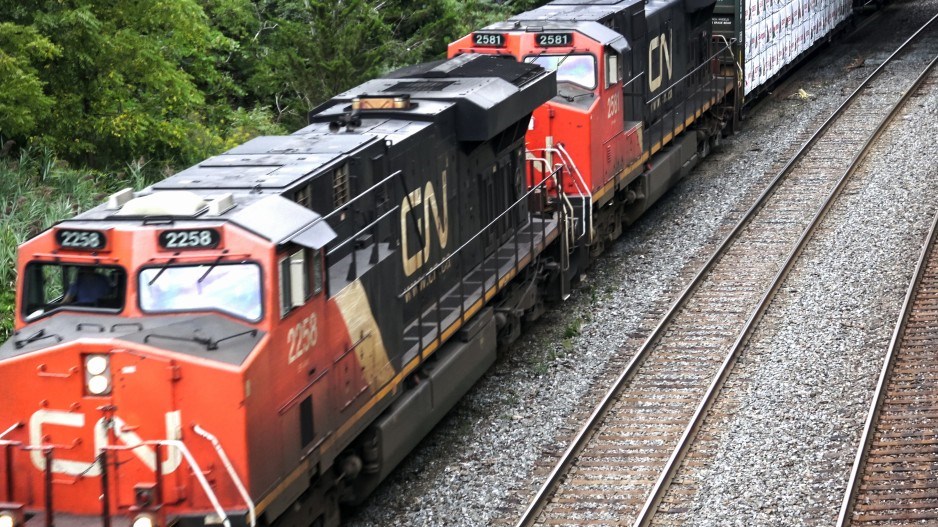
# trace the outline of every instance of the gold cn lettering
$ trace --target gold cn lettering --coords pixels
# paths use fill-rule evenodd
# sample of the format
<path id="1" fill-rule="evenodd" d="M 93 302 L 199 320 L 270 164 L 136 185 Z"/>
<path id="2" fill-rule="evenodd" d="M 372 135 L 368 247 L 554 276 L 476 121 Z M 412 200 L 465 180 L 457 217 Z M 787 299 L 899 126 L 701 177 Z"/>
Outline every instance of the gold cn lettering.
<path id="1" fill-rule="evenodd" d="M 409 197 L 403 198 L 401 206 L 401 216 L 402 256 L 405 275 L 410 276 L 425 265 L 429 257 L 431 242 L 430 230 L 431 218 L 435 226 L 435 232 L 441 248 L 445 249 L 448 243 L 448 226 L 447 179 L 447 170 L 442 170 L 442 215 L 440 211 L 440 206 L 432 182 L 428 182 L 423 189 L 417 189 L 409 193 Z M 412 208 L 416 208 L 423 204 L 423 217 L 417 219 L 417 229 L 422 235 L 424 245 L 413 254 L 408 254 L 408 231 L 407 227 Z"/>
<path id="2" fill-rule="evenodd" d="M 652 39 L 649 44 L 648 60 L 649 80 L 649 88 L 652 93 L 660 88 L 663 81 L 665 66 L 667 69 L 667 79 L 671 80 L 673 72 L 671 57 L 669 40 L 673 42 L 673 34 L 667 38 L 664 33 Z M 654 58 L 656 49 L 658 57 L 657 63 L 658 63 L 657 73 L 655 73 L 654 62 Z"/>

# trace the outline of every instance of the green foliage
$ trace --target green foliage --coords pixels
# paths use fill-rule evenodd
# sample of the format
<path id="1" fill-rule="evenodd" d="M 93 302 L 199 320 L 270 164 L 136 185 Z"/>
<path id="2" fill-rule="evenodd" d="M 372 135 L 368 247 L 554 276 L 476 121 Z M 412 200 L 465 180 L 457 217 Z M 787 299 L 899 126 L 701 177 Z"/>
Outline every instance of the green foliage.
<path id="1" fill-rule="evenodd" d="M 41 92 L 27 121 L 10 124 L 0 121 L 0 132 L 23 144 L 30 140 L 53 149 L 73 161 L 100 168 L 144 157 L 167 163 L 190 163 L 218 151 L 233 141 L 227 125 L 232 120 L 244 121 L 244 113 L 231 103 L 245 92 L 221 66 L 238 44 L 213 27 L 197 0 L 123 1 L 73 0 L 69 2 L 26 2 L 0 16 L 12 18 L 4 24 L 17 29 L 18 42 L 31 38 L 37 53 L 16 53 L 22 78 L 31 81 L 26 87 Z"/>
<path id="2" fill-rule="evenodd" d="M 21 136 L 29 133 L 35 129 L 37 122 L 47 117 L 54 101 L 43 90 L 44 84 L 40 78 L 40 73 L 38 68 L 60 54 L 59 48 L 32 28 L 6 22 L 0 22 L 0 134 Z"/>
<path id="3" fill-rule="evenodd" d="M 430 0 L 419 3 L 389 0 L 0 0 L 0 135 L 22 144 L 46 145 L 71 162 L 102 169 L 143 157 L 161 165 L 187 165 L 238 143 L 251 131 L 281 133 L 304 125 L 307 112 L 332 95 L 389 70 L 444 56 L 447 43 L 477 28 L 543 2 L 518 0 L 501 3 L 493 0 Z"/>

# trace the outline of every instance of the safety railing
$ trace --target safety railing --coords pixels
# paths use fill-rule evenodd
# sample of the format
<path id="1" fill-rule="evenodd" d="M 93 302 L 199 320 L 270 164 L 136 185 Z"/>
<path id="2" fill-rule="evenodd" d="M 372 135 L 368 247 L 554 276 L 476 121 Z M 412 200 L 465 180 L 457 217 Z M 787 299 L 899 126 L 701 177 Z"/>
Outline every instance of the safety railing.
<path id="1" fill-rule="evenodd" d="M 101 448 L 96 459 L 100 472 L 102 492 L 101 496 L 102 506 L 101 518 L 103 527 L 111 527 L 110 478 L 108 456 L 109 452 L 131 451 L 142 447 L 153 447 L 155 456 L 154 477 L 154 506 L 158 507 L 163 505 L 163 490 L 162 451 L 164 447 L 176 448 L 182 455 L 188 464 L 192 473 L 207 497 L 221 524 L 225 527 L 231 527 L 230 519 L 219 501 L 217 496 L 206 479 L 205 474 L 185 444 L 179 440 L 167 440 L 144 441 L 133 445 L 108 445 Z"/>
<path id="2" fill-rule="evenodd" d="M 560 158 L 560 164 L 575 177 L 572 180 L 578 195 L 582 200 L 581 205 L 582 215 L 580 223 L 582 229 L 577 239 L 587 237 L 588 243 L 592 243 L 592 191 L 586 183 L 573 158 L 562 144 L 527 151 L 534 157 L 529 157 L 528 160 L 545 165 L 545 172 L 557 171 L 552 162 L 554 154 Z M 572 212 L 573 207 L 566 192 L 560 187 L 560 197 Z M 545 157 L 537 157 L 536 153 L 543 153 Z M 529 170 L 529 174 L 533 174 L 533 171 Z"/>
<path id="3" fill-rule="evenodd" d="M 376 217 L 369 222 L 365 220 L 359 222 L 362 226 L 352 233 L 341 239 L 334 240 L 326 254 L 328 258 L 339 256 L 351 244 L 367 233 L 372 233 L 373 251 L 370 261 L 373 264 L 377 262 L 379 229 L 384 222 L 395 212 L 399 211 L 400 205 L 390 206 L 391 198 L 394 194 L 393 185 L 398 185 L 403 189 L 404 196 L 410 196 L 401 170 L 397 170 L 380 180 L 323 216 L 311 223 L 310 227 L 322 222 L 328 222 L 338 217 L 363 215 L 358 205 L 367 198 L 373 198 L 373 208 L 369 208 L 369 213 L 373 212 Z M 351 281 L 357 278 L 358 261 L 354 245 L 349 251 L 352 260 L 346 280 Z"/>
<path id="4" fill-rule="evenodd" d="M 156 440 L 130 445 L 107 445 L 100 449 L 94 463 L 89 466 L 89 471 L 96 466 L 101 480 L 101 521 L 103 527 L 111 527 L 111 465 L 117 467 L 118 463 L 108 461 L 109 453 L 132 450 L 143 447 L 153 447 L 155 456 L 153 501 L 150 505 L 156 510 L 164 504 L 162 462 L 163 448 L 175 448 L 180 452 L 210 503 L 221 524 L 225 527 L 231 527 L 231 522 L 200 466 L 185 444 L 178 440 Z M 74 449 L 78 444 L 66 445 L 47 444 L 33 445 L 4 438 L 23 424 L 17 423 L 6 429 L 0 436 L 0 447 L 3 453 L 5 495 L 2 502 L 10 504 L 22 498 L 16 494 L 13 468 L 15 451 L 40 452 L 42 456 L 43 470 L 44 501 L 42 509 L 45 527 L 53 527 L 55 522 L 54 495 L 54 481 L 55 451 Z M 248 524 L 252 527 L 256 525 L 255 506 L 241 480 L 216 437 L 196 424 L 193 428 L 197 434 L 211 442 L 247 508 L 248 514 Z"/>
<path id="5" fill-rule="evenodd" d="M 688 120 L 693 121 L 704 103 L 710 99 L 721 99 L 725 93 L 717 93 L 717 89 L 722 91 L 725 77 L 720 76 L 718 71 L 714 71 L 714 67 L 719 64 L 721 57 L 732 56 L 732 47 L 724 40 L 724 44 L 706 60 L 665 88 L 657 95 L 645 102 L 646 114 L 654 116 L 651 123 L 646 123 L 645 138 L 648 146 L 658 144 L 661 149 L 677 135 L 679 126 L 683 132 L 685 126 L 689 125 Z M 679 101 L 675 104 L 671 102 L 683 90 L 687 92 L 679 96 Z M 738 77 L 734 81 L 734 88 L 738 83 Z M 671 126 L 664 126 L 667 122 Z"/>
<path id="6" fill-rule="evenodd" d="M 248 508 L 248 518 L 250 527 L 255 527 L 256 523 L 256 508 L 254 503 L 250 496 L 216 436 L 215 436 L 197 424 L 193 426 L 194 432 L 207 440 L 211 443 L 229 475 L 237 490 L 244 501 Z"/>
<path id="7" fill-rule="evenodd" d="M 6 496 L 5 503 L 17 503 L 18 498 L 15 492 L 15 486 L 13 466 L 14 462 L 13 456 L 15 449 L 26 452 L 40 452 L 44 463 L 43 476 L 44 499 L 43 508 L 46 527 L 53 527 L 55 518 L 53 494 L 54 452 L 58 450 L 71 450 L 78 446 L 77 442 L 70 445 L 60 445 L 54 444 L 32 445 L 18 441 L 2 439 L 11 432 L 23 426 L 23 423 L 17 423 L 6 429 L 0 436 L 0 447 L 4 452 L 4 480 L 6 488 Z"/>
<path id="8" fill-rule="evenodd" d="M 407 298 L 423 283 L 446 266 L 457 265 L 455 274 L 460 278 L 456 285 L 459 310 L 458 321 L 463 325 L 466 321 L 465 303 L 470 297 L 466 292 L 468 271 L 479 269 L 481 276 L 481 290 L 480 297 L 483 301 L 489 290 L 487 286 L 490 280 L 495 293 L 499 290 L 500 285 L 498 249 L 501 245 L 497 235 L 498 226 L 506 218 L 512 220 L 509 227 L 512 233 L 514 252 L 514 270 L 520 266 L 521 253 L 519 245 L 524 228 L 529 226 L 528 241 L 530 245 L 530 256 L 534 259 L 536 248 L 536 234 L 530 211 L 548 211 L 549 184 L 555 188 L 563 188 L 563 176 L 564 170 L 563 164 L 535 185 L 531 186 L 526 192 L 461 245 L 417 278 L 397 296 L 402 299 Z M 425 311 L 436 312 L 433 322 L 436 327 L 435 339 L 442 340 L 443 329 L 442 325 L 443 315 L 442 300 L 450 290 L 441 291 L 426 309 L 423 304 L 418 304 L 416 325 L 419 352 L 426 350 L 429 343 L 424 341 Z M 479 255 L 478 260 L 465 258 L 471 248 L 484 237 L 495 232 L 495 246 L 491 252 L 491 258 L 485 249 L 478 251 Z M 541 217 L 541 242 L 546 244 L 547 228 L 547 217 Z M 487 269 L 487 261 L 491 261 L 492 270 Z M 518 213 L 523 211 L 523 225 Z"/>

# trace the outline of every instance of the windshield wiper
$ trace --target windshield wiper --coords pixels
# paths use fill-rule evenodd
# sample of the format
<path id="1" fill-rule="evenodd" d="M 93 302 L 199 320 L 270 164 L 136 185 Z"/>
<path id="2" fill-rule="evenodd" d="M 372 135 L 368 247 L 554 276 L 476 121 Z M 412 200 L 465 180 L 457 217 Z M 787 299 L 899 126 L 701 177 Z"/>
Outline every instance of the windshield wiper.
<path id="1" fill-rule="evenodd" d="M 560 67 L 564 61 L 568 58 L 575 52 L 572 48 L 571 51 L 568 52 L 558 61 L 557 66 L 558 71 Z"/>
<path id="2" fill-rule="evenodd" d="M 150 338 L 154 338 L 185 342 L 193 342 L 205 346 L 207 351 L 214 351 L 218 350 L 218 344 L 222 342 L 246 335 L 257 336 L 258 330 L 255 329 L 248 330 L 217 339 L 217 340 L 210 337 L 201 337 L 193 334 L 191 337 L 164 335 L 155 333 L 144 336 L 144 343 L 148 343 Z"/>
<path id="3" fill-rule="evenodd" d="M 591 92 L 587 92 L 589 93 L 583 93 L 575 95 L 558 95 L 563 98 L 568 102 L 573 102 L 580 97 L 595 96 L 595 94 Z"/>
<path id="4" fill-rule="evenodd" d="M 206 271 L 197 281 L 197 283 L 202 283 L 203 281 L 212 271 L 220 262 L 225 255 L 219 255 L 213 263 L 209 267 Z"/>
<path id="5" fill-rule="evenodd" d="M 16 349 L 20 349 L 25 346 L 38 341 L 43 340 L 50 338 L 56 338 L 58 342 L 63 341 L 62 337 L 56 334 L 46 334 L 44 329 L 40 329 L 40 330 L 28 337 L 22 340 L 18 340 L 14 341 L 14 346 Z"/>
<path id="6" fill-rule="evenodd" d="M 217 349 L 217 347 L 211 338 L 195 336 L 195 335 L 190 337 L 170 335 L 164 335 L 155 333 L 145 335 L 143 342 L 148 343 L 151 338 L 155 338 L 175 341 L 184 342 L 191 342 L 205 346 L 207 350 L 212 350 Z"/>
<path id="7" fill-rule="evenodd" d="M 158 278 L 163 274 L 176 259 L 175 257 L 171 257 L 166 263 L 158 272 L 148 283 L 148 287 L 153 285 Z"/>

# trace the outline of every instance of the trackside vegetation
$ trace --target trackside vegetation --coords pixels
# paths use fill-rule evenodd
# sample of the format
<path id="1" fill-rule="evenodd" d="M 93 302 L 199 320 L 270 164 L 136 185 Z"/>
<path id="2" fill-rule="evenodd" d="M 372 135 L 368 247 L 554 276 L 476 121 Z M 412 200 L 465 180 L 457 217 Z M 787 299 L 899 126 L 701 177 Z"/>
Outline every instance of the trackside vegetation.
<path id="1" fill-rule="evenodd" d="M 176 171 L 260 135 L 287 133 L 304 125 L 307 112 L 332 95 L 393 69 L 444 56 L 447 43 L 475 28 L 547 2 L 536 0 L 281 0 L 0 0 L 0 341 L 12 333 L 16 246 L 61 220 L 102 201 L 108 194 L 129 186 L 138 189 Z"/>

